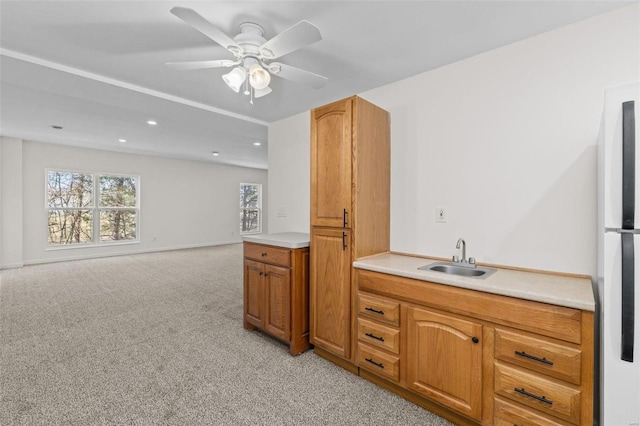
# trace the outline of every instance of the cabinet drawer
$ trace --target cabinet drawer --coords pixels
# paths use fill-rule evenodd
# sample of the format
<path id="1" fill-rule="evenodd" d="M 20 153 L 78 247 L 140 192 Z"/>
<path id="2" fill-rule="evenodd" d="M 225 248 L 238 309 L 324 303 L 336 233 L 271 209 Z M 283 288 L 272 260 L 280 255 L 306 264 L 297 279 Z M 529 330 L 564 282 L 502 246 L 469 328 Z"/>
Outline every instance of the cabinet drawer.
<path id="1" fill-rule="evenodd" d="M 580 384 L 581 362 L 581 351 L 567 346 L 528 336 L 499 329 L 495 331 L 495 358 L 515 364 L 576 384 Z"/>
<path id="2" fill-rule="evenodd" d="M 250 258 L 268 263 L 270 263 L 288 267 L 290 266 L 290 249 L 271 246 L 244 242 L 244 257 Z"/>
<path id="3" fill-rule="evenodd" d="M 400 331 L 398 329 L 390 327 L 371 321 L 362 318 L 358 318 L 358 339 L 372 346 L 387 350 L 395 354 L 399 354 Z"/>
<path id="4" fill-rule="evenodd" d="M 579 390 L 572 386 L 523 370 L 496 362 L 495 367 L 494 389 L 497 394 L 574 424 L 580 424 L 580 400 L 581 394 Z"/>
<path id="5" fill-rule="evenodd" d="M 499 399 L 494 399 L 494 426 L 563 426 L 565 423 L 560 423 L 548 417 L 539 414 L 532 411 L 521 408 L 506 402 Z"/>
<path id="6" fill-rule="evenodd" d="M 400 314 L 399 303 L 391 300 L 359 293 L 358 304 L 358 312 L 361 316 L 371 318 L 381 322 L 395 326 L 399 326 L 399 320 Z"/>
<path id="7" fill-rule="evenodd" d="M 358 349 L 357 362 L 358 366 L 386 378 L 397 382 L 399 381 L 400 361 L 399 357 L 388 354 L 362 343 L 358 343 Z"/>

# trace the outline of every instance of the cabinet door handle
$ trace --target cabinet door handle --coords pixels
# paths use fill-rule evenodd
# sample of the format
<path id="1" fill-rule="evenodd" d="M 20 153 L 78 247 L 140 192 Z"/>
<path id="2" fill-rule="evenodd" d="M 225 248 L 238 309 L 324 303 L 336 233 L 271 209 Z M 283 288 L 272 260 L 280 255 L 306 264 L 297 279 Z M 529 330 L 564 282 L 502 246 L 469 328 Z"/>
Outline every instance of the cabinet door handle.
<path id="1" fill-rule="evenodd" d="M 263 257 L 267 255 L 267 253 L 266 252 L 262 252 L 261 255 Z"/>
<path id="2" fill-rule="evenodd" d="M 479 339 L 475 336 L 472 337 L 472 342 L 475 344 L 479 343 Z"/>
<path id="3" fill-rule="evenodd" d="M 343 251 L 345 251 L 347 247 L 346 240 L 346 233 L 344 232 L 342 232 L 342 242 L 343 246 L 342 247 Z"/>
<path id="4" fill-rule="evenodd" d="M 343 209 L 343 227 L 347 227 L 347 209 L 345 209 L 347 208 Z"/>
<path id="5" fill-rule="evenodd" d="M 384 365 L 381 363 L 375 362 L 373 359 L 369 358 L 365 358 L 365 362 L 366 361 L 380 368 L 384 369 Z"/>
<path id="6" fill-rule="evenodd" d="M 263 274 L 263 272 L 260 272 L 259 275 L 262 276 Z"/>
<path id="7" fill-rule="evenodd" d="M 514 391 L 521 394 L 526 396 L 537 400 L 547 404 L 552 405 L 554 402 L 548 399 L 544 397 L 546 396 L 539 396 L 526 391 L 524 388 L 514 388 Z"/>
<path id="8" fill-rule="evenodd" d="M 548 360 L 545 357 L 541 358 L 525 353 L 527 352 L 521 351 L 514 351 L 515 355 L 516 355 L 530 359 L 539 362 L 549 365 L 553 365 L 554 364 L 552 361 Z"/>
<path id="9" fill-rule="evenodd" d="M 379 341 L 384 342 L 384 338 L 379 336 L 377 336 L 371 333 L 365 333 L 365 335 L 371 338 L 375 339 Z"/>
<path id="10" fill-rule="evenodd" d="M 384 315 L 384 311 L 380 310 L 377 310 L 373 308 L 369 307 L 365 307 L 365 310 L 372 312 L 377 314 Z"/>

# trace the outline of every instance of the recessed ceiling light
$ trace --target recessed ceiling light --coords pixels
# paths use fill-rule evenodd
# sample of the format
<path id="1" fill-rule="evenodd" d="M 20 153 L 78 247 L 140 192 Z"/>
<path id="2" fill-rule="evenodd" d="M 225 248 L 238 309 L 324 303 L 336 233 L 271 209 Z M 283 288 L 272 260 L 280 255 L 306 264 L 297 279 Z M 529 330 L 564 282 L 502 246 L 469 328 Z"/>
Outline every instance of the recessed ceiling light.
<path id="1" fill-rule="evenodd" d="M 158 124 L 155 120 L 148 120 L 147 123 L 149 125 L 154 126 Z"/>
<path id="2" fill-rule="evenodd" d="M 62 126 L 56 125 L 51 125 L 51 128 L 58 130 L 62 130 L 63 128 Z"/>
<path id="3" fill-rule="evenodd" d="M 261 146 L 261 142 L 257 141 L 252 144 L 255 146 Z"/>
<path id="4" fill-rule="evenodd" d="M 212 155 L 217 157 L 218 155 L 219 157 L 219 153 L 217 151 L 213 151 L 212 154 Z"/>
<path id="5" fill-rule="evenodd" d="M 121 143 L 126 143 L 127 142 L 126 139 L 119 139 L 117 140 Z"/>

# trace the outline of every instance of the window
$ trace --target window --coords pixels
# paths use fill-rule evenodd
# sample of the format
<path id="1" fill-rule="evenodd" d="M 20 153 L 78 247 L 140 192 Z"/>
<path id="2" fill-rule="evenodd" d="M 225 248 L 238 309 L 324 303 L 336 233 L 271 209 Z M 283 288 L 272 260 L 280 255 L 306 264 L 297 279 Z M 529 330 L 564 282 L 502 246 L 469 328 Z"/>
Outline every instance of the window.
<path id="1" fill-rule="evenodd" d="M 261 233 L 261 209 L 262 205 L 261 192 L 261 184 L 256 184 L 240 183 L 240 234 Z"/>
<path id="2" fill-rule="evenodd" d="M 138 242 L 138 219 L 139 214 L 138 199 L 138 186 L 139 178 L 135 176 L 107 175 L 60 171 L 47 171 L 48 246 L 91 245 L 113 242 Z"/>

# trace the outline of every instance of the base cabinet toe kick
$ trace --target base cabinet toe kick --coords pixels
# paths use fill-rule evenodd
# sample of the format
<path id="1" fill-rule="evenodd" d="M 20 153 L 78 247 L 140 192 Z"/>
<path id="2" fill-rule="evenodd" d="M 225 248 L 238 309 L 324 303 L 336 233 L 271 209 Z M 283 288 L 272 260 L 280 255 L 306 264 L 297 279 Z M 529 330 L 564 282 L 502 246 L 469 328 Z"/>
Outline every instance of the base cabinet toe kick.
<path id="1" fill-rule="evenodd" d="M 354 311 L 355 361 L 358 374 L 458 424 L 481 425 L 593 425 L 593 387 L 594 319 L 593 312 L 487 293 L 355 268 L 356 296 Z"/>

